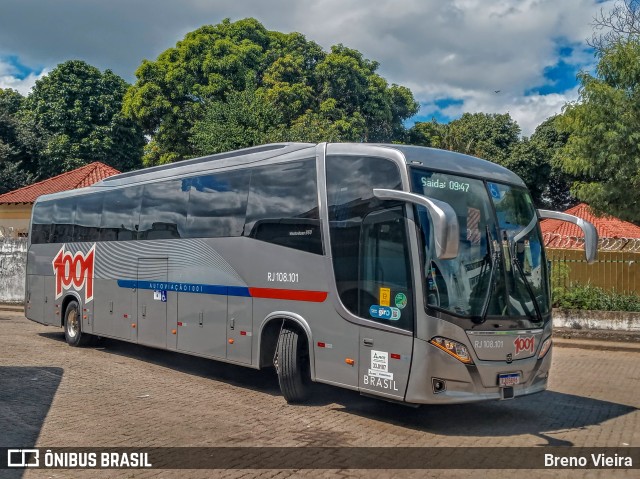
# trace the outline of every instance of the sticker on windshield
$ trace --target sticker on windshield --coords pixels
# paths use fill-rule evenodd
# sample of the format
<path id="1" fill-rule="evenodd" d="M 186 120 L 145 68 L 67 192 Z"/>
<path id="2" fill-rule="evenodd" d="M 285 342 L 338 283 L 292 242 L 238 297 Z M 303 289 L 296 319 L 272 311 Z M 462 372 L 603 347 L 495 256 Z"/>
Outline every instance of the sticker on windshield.
<path id="1" fill-rule="evenodd" d="M 379 289 L 379 302 L 381 306 L 386 306 L 386 307 L 390 306 L 390 300 L 391 292 L 390 288 L 386 288 L 382 287 L 380 288 Z"/>
<path id="2" fill-rule="evenodd" d="M 396 307 L 400 309 L 404 309 L 406 307 L 407 303 L 407 298 L 405 294 L 403 293 L 398 293 L 395 295 L 394 302 Z"/>
<path id="3" fill-rule="evenodd" d="M 493 183 L 488 183 L 489 188 L 491 196 L 496 199 L 500 199 L 500 191 L 497 185 Z"/>

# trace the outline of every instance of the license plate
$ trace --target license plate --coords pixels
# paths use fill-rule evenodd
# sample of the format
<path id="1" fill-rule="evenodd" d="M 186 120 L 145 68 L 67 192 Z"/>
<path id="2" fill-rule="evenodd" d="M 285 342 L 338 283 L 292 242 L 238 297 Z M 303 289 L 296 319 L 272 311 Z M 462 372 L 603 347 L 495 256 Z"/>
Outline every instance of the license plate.
<path id="1" fill-rule="evenodd" d="M 507 374 L 499 374 L 498 377 L 499 382 L 499 386 L 504 387 L 511 386 L 519 384 L 520 380 L 520 373 L 509 373 Z"/>

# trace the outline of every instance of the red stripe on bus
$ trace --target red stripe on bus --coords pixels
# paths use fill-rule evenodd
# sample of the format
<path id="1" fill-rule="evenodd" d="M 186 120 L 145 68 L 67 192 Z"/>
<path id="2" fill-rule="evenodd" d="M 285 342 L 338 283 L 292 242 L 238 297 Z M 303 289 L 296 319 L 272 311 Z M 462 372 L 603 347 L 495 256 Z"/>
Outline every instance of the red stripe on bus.
<path id="1" fill-rule="evenodd" d="M 313 302 L 323 302 L 326 300 L 328 293 L 321 291 L 292 290 L 284 289 L 262 288 L 249 287 L 249 292 L 251 297 L 258 298 L 278 299 L 287 300 Z"/>

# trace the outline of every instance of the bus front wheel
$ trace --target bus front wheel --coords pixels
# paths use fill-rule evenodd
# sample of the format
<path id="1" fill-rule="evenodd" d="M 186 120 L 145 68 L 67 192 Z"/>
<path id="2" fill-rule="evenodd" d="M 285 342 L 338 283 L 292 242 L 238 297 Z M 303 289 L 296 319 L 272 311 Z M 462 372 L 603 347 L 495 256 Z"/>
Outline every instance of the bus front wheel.
<path id="1" fill-rule="evenodd" d="M 279 385 L 285 399 L 288 403 L 297 403 L 302 402 L 308 398 L 311 384 L 310 375 L 309 349 L 305 334 L 287 325 L 284 325 L 280 334 L 278 341 L 276 353 L 275 364 L 278 377 Z"/>
<path id="2" fill-rule="evenodd" d="M 87 334 L 82 332 L 81 323 L 81 315 L 78 302 L 74 300 L 67 305 L 64 318 L 64 325 L 65 339 L 68 344 L 75 347 L 85 346 L 91 343 L 92 337 Z"/>

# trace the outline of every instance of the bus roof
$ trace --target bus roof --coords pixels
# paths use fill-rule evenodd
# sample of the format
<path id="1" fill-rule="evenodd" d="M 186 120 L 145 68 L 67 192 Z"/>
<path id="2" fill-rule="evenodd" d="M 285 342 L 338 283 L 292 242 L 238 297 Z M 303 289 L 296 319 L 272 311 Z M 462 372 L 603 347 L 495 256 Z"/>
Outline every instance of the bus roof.
<path id="1" fill-rule="evenodd" d="M 419 146 L 392 144 L 383 144 L 383 146 L 395 149 L 401 152 L 406 160 L 407 164 L 467 176 L 473 176 L 526 187 L 524 181 L 517 175 L 508 169 L 495 163 L 476 157 L 451 151 Z"/>
<path id="2" fill-rule="evenodd" d="M 46 196 L 48 200 L 58 197 L 81 195 L 89 191 L 104 187 L 113 187 L 179 176 L 195 174 L 199 171 L 247 165 L 261 161 L 283 157 L 283 161 L 300 159 L 301 155 L 308 155 L 316 147 L 316 143 L 292 143 L 277 143 L 258 146 L 166 164 L 123 173 L 106 178 L 90 187 Z M 468 155 L 450 151 L 418 146 L 391 144 L 358 143 L 349 145 L 355 147 L 352 152 L 367 155 L 367 147 L 382 147 L 396 150 L 403 155 L 408 165 L 468 176 L 472 176 L 522 186 L 526 186 L 521 178 L 509 170 L 492 162 Z M 331 145 L 339 145 L 331 142 L 327 147 L 331 151 Z"/>

